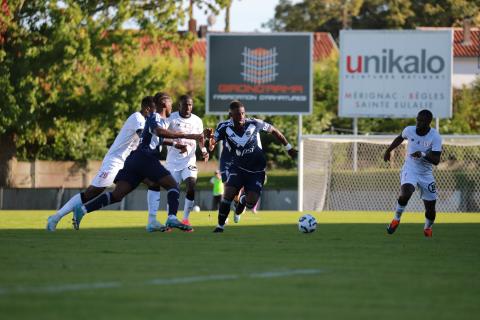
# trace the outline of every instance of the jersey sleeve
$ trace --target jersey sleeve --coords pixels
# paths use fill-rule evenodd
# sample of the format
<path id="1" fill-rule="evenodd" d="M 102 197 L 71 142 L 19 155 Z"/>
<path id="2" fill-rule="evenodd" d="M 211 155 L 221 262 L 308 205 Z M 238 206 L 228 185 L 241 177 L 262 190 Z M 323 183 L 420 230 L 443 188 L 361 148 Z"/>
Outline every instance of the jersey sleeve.
<path id="1" fill-rule="evenodd" d="M 133 127 L 134 131 L 143 130 L 145 125 L 145 118 L 141 115 L 136 117 L 135 118 L 135 122 L 134 120 Z"/>
<path id="2" fill-rule="evenodd" d="M 260 119 L 254 119 L 256 123 L 256 125 L 258 129 L 258 131 L 261 131 L 270 132 L 272 125 Z"/>
<path id="3" fill-rule="evenodd" d="M 203 133 L 204 128 L 203 125 L 203 121 L 199 118 L 198 117 L 197 132 L 195 133 L 199 134 Z"/>
<path id="4" fill-rule="evenodd" d="M 152 129 L 159 127 L 163 129 L 168 129 L 169 123 L 169 122 L 167 119 L 161 118 L 159 114 L 156 114 L 154 124 Z"/>
<path id="5" fill-rule="evenodd" d="M 432 143 L 432 151 L 437 152 L 441 152 L 442 150 L 442 140 L 441 136 L 437 133 L 434 137 Z"/>
<path id="6" fill-rule="evenodd" d="M 214 137 L 215 141 L 217 141 L 224 140 L 225 138 L 225 127 L 227 127 L 222 124 L 224 123 L 219 123 L 221 124 L 218 124 L 216 129 L 214 133 Z"/>
<path id="7" fill-rule="evenodd" d="M 408 139 L 409 137 L 409 127 L 405 127 L 403 131 L 402 132 L 401 136 L 405 139 Z"/>

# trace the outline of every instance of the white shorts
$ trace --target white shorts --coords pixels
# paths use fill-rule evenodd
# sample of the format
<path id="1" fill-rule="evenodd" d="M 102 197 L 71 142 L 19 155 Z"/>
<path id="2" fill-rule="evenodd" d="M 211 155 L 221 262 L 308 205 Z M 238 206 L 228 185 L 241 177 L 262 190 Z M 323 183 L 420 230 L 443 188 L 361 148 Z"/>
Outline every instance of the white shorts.
<path id="1" fill-rule="evenodd" d="M 123 163 L 113 162 L 104 160 L 101 167 L 92 181 L 90 185 L 97 187 L 108 187 L 112 185 L 115 178 L 117 174 L 123 167 Z"/>
<path id="2" fill-rule="evenodd" d="M 194 165 L 190 165 L 180 170 L 174 170 L 176 169 L 171 166 L 170 167 L 167 163 L 166 168 L 171 174 L 177 183 L 179 184 L 183 181 L 190 177 L 194 178 L 196 179 L 198 174 L 198 170 L 196 166 Z"/>
<path id="3" fill-rule="evenodd" d="M 437 199 L 436 185 L 434 177 L 432 174 L 420 175 L 412 172 L 408 170 L 402 169 L 400 176 L 401 181 L 401 185 L 407 184 L 411 184 L 415 187 L 419 188 L 421 193 L 421 197 L 423 200 L 432 201 Z"/>

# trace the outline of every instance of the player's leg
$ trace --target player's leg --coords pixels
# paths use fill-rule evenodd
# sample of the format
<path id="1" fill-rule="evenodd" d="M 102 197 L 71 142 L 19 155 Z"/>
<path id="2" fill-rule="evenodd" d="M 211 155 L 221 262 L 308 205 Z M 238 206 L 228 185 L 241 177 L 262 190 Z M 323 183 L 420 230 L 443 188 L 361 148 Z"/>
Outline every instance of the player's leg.
<path id="1" fill-rule="evenodd" d="M 178 210 L 179 204 L 179 188 L 177 182 L 167 170 L 163 169 L 166 172 L 160 173 L 161 176 L 158 181 L 159 185 L 167 191 L 167 196 L 168 216 L 165 224 L 167 228 L 177 228 L 181 230 L 189 232 L 193 231 L 193 228 L 191 226 L 181 223 L 178 219 L 176 215 Z"/>
<path id="2" fill-rule="evenodd" d="M 85 214 L 99 209 L 122 200 L 125 196 L 139 185 L 145 178 L 141 171 L 144 167 L 148 167 L 150 162 L 139 153 L 132 153 L 127 158 L 122 169 L 116 175 L 113 181 L 116 185 L 114 190 L 111 192 L 107 192 L 83 205 L 76 206 L 73 211 L 73 218 L 72 220 L 74 228 L 78 231 L 80 222 Z"/>
<path id="3" fill-rule="evenodd" d="M 74 209 L 73 217 L 72 221 L 74 229 L 78 230 L 81 222 L 85 214 L 95 211 L 112 204 L 119 202 L 131 191 L 138 186 L 139 182 L 133 185 L 129 182 L 125 180 L 120 180 L 116 182 L 115 189 L 111 192 L 107 192 L 92 200 L 83 205 L 76 206 Z"/>
<path id="4" fill-rule="evenodd" d="M 429 200 L 424 200 L 425 210 L 425 216 L 424 235 L 427 237 L 432 237 L 433 233 L 432 232 L 432 227 L 434 223 L 436 216 L 436 200 L 428 201 Z"/>
<path id="5" fill-rule="evenodd" d="M 239 191 L 235 197 L 233 201 L 234 205 L 233 204 L 234 207 L 235 217 L 238 217 L 245 212 L 246 208 L 245 193 L 243 186 Z"/>
<path id="6" fill-rule="evenodd" d="M 241 195 L 239 205 L 244 205 L 247 209 L 252 210 L 257 203 L 261 194 L 263 188 L 263 184 L 265 180 L 265 172 L 250 173 L 244 172 L 244 195 Z M 240 222 L 241 212 L 235 211 L 234 222 L 236 223 Z"/>
<path id="7" fill-rule="evenodd" d="M 183 218 L 183 223 L 190 225 L 189 218 L 191 212 L 194 206 L 195 202 L 195 189 L 197 180 L 197 176 L 198 170 L 196 166 L 189 166 L 182 170 L 182 178 L 186 185 L 186 194 L 184 207 Z"/>
<path id="8" fill-rule="evenodd" d="M 218 212 L 218 224 L 214 231 L 216 233 L 223 232 L 230 210 L 231 204 L 235 196 L 238 192 L 238 187 L 231 185 L 225 185 L 224 193 L 219 205 Z"/>
<path id="9" fill-rule="evenodd" d="M 400 175 L 401 185 L 400 191 L 400 195 L 397 200 L 396 207 L 393 220 L 391 222 L 387 227 L 387 234 L 393 234 L 396 230 L 400 223 L 401 217 L 412 195 L 415 190 L 415 185 L 417 184 L 417 180 L 416 175 L 410 173 L 406 170 L 402 170 Z"/>
<path id="10" fill-rule="evenodd" d="M 167 228 L 157 220 L 157 213 L 159 208 L 160 200 L 160 186 L 156 183 L 153 182 L 148 179 L 146 179 L 142 182 L 148 186 L 147 197 L 148 219 L 146 229 L 149 232 L 153 232 L 158 231 L 163 232 L 167 230 Z"/>
<path id="11" fill-rule="evenodd" d="M 67 201 L 55 214 L 48 217 L 46 230 L 51 231 L 55 231 L 58 223 L 63 217 L 71 212 L 77 206 L 84 204 L 100 195 L 107 187 L 113 184 L 113 181 L 116 175 L 121 168 L 118 164 L 104 160 L 100 169 L 89 187 L 83 192 L 76 194 Z"/>
<path id="12" fill-rule="evenodd" d="M 419 179 L 419 186 L 421 193 L 421 197 L 424 202 L 425 208 L 425 216 L 424 235 L 427 237 L 432 237 L 432 227 L 436 217 L 436 201 L 437 197 L 435 181 L 433 175 L 429 175 L 425 176 L 421 176 Z"/>

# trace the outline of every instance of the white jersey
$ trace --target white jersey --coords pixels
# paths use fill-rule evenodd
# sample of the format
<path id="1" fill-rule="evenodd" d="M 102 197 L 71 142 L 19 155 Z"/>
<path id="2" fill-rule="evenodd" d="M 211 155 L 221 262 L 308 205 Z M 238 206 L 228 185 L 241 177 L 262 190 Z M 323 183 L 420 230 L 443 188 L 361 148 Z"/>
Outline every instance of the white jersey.
<path id="1" fill-rule="evenodd" d="M 408 141 L 406 158 L 404 163 L 403 170 L 419 175 L 427 175 L 432 174 L 433 165 L 424 159 L 411 157 L 411 154 L 417 151 L 426 153 L 430 151 L 435 151 L 442 152 L 442 140 L 440 134 L 434 128 L 430 128 L 430 131 L 426 135 L 422 136 L 417 135 L 416 130 L 416 126 L 407 126 L 402 133 L 402 137 Z"/>
<path id="2" fill-rule="evenodd" d="M 139 136 L 137 133 L 138 130 L 142 130 L 144 129 L 146 118 L 139 112 L 135 112 L 126 120 L 118 135 L 116 137 L 113 144 L 112 144 L 104 158 L 103 162 L 114 162 L 123 164 L 126 159 L 131 152 L 136 149 L 139 143 Z"/>
<path id="3" fill-rule="evenodd" d="M 196 166 L 196 158 L 195 154 L 197 142 L 195 140 L 187 139 L 175 139 L 176 142 L 187 146 L 187 152 L 180 154 L 180 150 L 172 146 L 167 146 L 168 154 L 167 152 L 166 165 L 170 168 L 174 168 L 175 171 L 179 171 L 189 166 Z M 179 111 L 171 114 L 168 119 L 169 123 L 169 130 L 191 134 L 199 134 L 203 132 L 203 122 L 199 117 L 193 114 L 188 118 L 184 118 L 179 115 Z"/>

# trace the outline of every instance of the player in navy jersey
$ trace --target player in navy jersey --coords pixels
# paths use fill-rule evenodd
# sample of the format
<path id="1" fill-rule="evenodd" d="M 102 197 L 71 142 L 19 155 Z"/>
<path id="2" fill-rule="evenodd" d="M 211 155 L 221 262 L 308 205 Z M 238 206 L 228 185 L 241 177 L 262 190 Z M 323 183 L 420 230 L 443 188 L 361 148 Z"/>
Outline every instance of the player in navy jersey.
<path id="1" fill-rule="evenodd" d="M 203 139 L 203 133 L 199 134 L 186 134 L 179 132 L 174 132 L 167 129 L 168 125 L 167 117 L 171 114 L 172 100 L 168 95 L 163 95 L 157 99 L 157 112 L 150 113 L 146 121 L 144 130 L 138 148 L 127 157 L 123 169 L 119 171 L 115 179 L 116 187 L 112 192 L 108 192 L 93 200 L 84 205 L 74 207 L 73 223 L 74 228 L 78 230 L 81 221 L 85 214 L 99 209 L 122 200 L 127 194 L 133 190 L 143 181 L 149 181 L 150 183 L 157 184 L 167 190 L 168 212 L 168 217 L 166 223 L 166 228 L 178 228 L 185 231 L 192 231 L 191 227 L 180 222 L 176 216 L 179 204 L 179 188 L 169 171 L 164 168 L 158 160 L 158 152 L 157 147 L 162 144 L 164 138 L 176 139 L 179 138 L 199 140 Z"/>
<path id="2" fill-rule="evenodd" d="M 266 159 L 263 151 L 259 145 L 259 137 L 258 133 L 262 131 L 273 134 L 279 142 L 284 145 L 288 153 L 292 158 L 296 158 L 297 152 L 288 142 L 281 132 L 270 124 L 258 119 L 246 118 L 245 113 L 245 108 L 240 101 L 235 100 L 231 102 L 229 107 L 231 119 L 220 123 L 217 127 L 213 137 L 214 143 L 218 143 L 221 139 L 231 147 L 232 159 L 232 163 L 229 169 L 224 194 L 220 205 L 218 217 L 218 225 L 213 232 L 223 232 L 226 220 L 228 218 L 231 203 L 242 187 L 245 189 L 245 197 L 241 197 L 240 202 L 250 209 L 254 207 L 258 200 L 262 190 L 265 177 Z"/>

